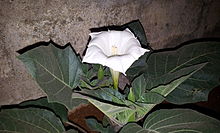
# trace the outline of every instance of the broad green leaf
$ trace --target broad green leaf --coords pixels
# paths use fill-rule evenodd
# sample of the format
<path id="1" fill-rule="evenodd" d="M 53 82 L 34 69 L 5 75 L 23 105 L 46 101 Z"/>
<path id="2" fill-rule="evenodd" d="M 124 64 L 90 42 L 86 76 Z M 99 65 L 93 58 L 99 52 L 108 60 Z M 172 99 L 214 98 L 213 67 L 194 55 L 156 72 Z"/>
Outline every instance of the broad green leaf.
<path id="1" fill-rule="evenodd" d="M 77 86 L 80 78 L 82 74 L 81 63 L 78 58 L 75 54 L 70 46 L 67 46 L 63 49 L 58 48 L 51 43 L 47 46 L 40 46 L 31 50 L 28 51 L 17 57 L 24 63 L 31 74 L 35 79 L 39 85 L 44 91 L 47 94 L 49 102 L 56 102 L 60 103 L 64 105 L 69 109 L 71 109 L 75 106 L 74 103 L 73 99 L 71 98 L 72 90 L 73 89 Z"/>
<path id="2" fill-rule="evenodd" d="M 124 104 L 124 106 L 120 105 L 116 105 L 108 103 L 101 102 L 97 100 L 93 99 L 88 99 L 88 101 L 98 108 L 101 111 L 106 115 L 113 121 L 119 125 L 121 125 L 121 126 L 127 123 L 128 121 L 129 123 L 129 118 L 136 112 L 137 106 L 130 104 L 131 107 L 130 108 L 125 106 Z"/>
<path id="3" fill-rule="evenodd" d="M 145 114 L 141 113 L 143 116 L 139 116 L 139 118 L 140 118 L 147 114 L 154 106 L 160 103 L 164 100 L 167 95 L 168 95 L 177 87 L 183 82 L 188 79 L 188 78 L 199 70 L 203 68 L 206 64 L 207 63 L 204 63 L 196 66 L 198 66 L 198 69 L 197 69 L 193 72 L 185 76 L 183 76 L 173 81 L 166 85 L 161 85 L 149 91 L 150 92 L 143 93 L 139 99 L 139 101 L 136 101 L 140 103 L 140 102 L 145 104 L 148 105 L 145 109 L 145 111 L 144 109 Z M 136 119 L 137 121 L 138 119 L 138 118 Z"/>
<path id="4" fill-rule="evenodd" d="M 220 121 L 195 111 L 187 109 L 161 109 L 163 110 L 156 111 L 151 114 L 146 118 L 144 123 L 142 127 L 135 123 L 130 123 L 123 127 L 120 133 L 128 133 L 126 132 L 138 133 L 142 132 L 147 133 L 216 133 L 220 131 Z"/>
<path id="5" fill-rule="evenodd" d="M 195 65 L 187 68 L 188 72 L 190 68 L 190 73 L 187 75 L 181 77 L 172 81 L 165 85 L 163 85 L 163 84 L 150 90 L 147 89 L 147 85 L 145 81 L 145 79 L 143 75 L 141 75 L 135 79 L 132 83 L 132 85 L 134 88 L 135 96 L 137 97 L 137 101 L 139 102 L 150 103 L 154 103 L 156 104 L 162 102 L 168 94 L 169 94 L 174 90 L 183 82 L 195 73 L 201 69 L 206 65 L 206 63 L 202 63 L 202 64 Z"/>
<path id="6" fill-rule="evenodd" d="M 121 94 L 121 93 L 114 89 L 110 88 L 98 88 L 100 89 L 90 90 L 86 89 L 82 89 L 82 90 L 77 93 L 79 93 L 83 95 L 87 95 L 88 96 L 93 97 L 100 100 L 100 99 L 105 101 L 108 102 L 114 102 L 118 104 L 124 104 L 125 98 L 125 96 Z"/>
<path id="7" fill-rule="evenodd" d="M 148 93 L 143 93 L 141 97 L 136 101 L 139 102 L 149 104 L 158 104 L 161 103 L 164 99 L 165 101 L 165 97 L 158 93 L 152 92 L 146 92 Z"/>
<path id="8" fill-rule="evenodd" d="M 167 100 L 172 103 L 178 104 L 193 103 L 191 102 L 207 101 L 208 99 L 208 95 L 211 90 L 217 86 L 220 85 L 220 56 L 220 42 L 204 42 L 202 43 L 195 43 L 190 45 L 189 44 L 188 49 L 186 49 L 181 52 L 185 52 L 189 49 L 193 49 L 192 50 L 191 56 L 195 57 L 195 55 L 198 59 L 196 60 L 206 60 L 208 63 L 205 67 L 194 74 L 188 79 L 175 89 L 172 93 L 168 95 Z M 191 61 L 187 64 L 192 64 L 196 62 L 192 61 Z"/>
<path id="9" fill-rule="evenodd" d="M 118 133 L 140 133 L 138 132 L 143 133 L 150 133 L 152 132 L 148 130 L 143 128 L 139 125 L 136 123 L 130 123 L 128 124 L 122 128 L 120 132 Z"/>
<path id="10" fill-rule="evenodd" d="M 126 132 L 139 133 L 141 132 L 146 133 L 216 133 L 220 131 L 220 121 L 195 111 L 188 109 L 161 109 L 163 110 L 159 110 L 152 113 L 146 118 L 144 123 L 142 127 L 135 123 L 130 123 L 123 127 L 120 133 L 128 133 Z"/>
<path id="11" fill-rule="evenodd" d="M 152 52 L 151 50 L 150 52 L 146 52 L 145 54 L 140 57 L 139 58 L 139 59 L 134 62 L 129 68 L 126 72 L 126 78 L 127 76 L 129 80 L 132 81 L 136 78 L 142 74 L 146 72 L 146 67 L 145 69 L 147 60 L 148 59 Z"/>
<path id="12" fill-rule="evenodd" d="M 127 75 L 133 79 L 135 75 L 133 74 L 134 72 L 139 73 L 143 73 L 145 78 L 146 84 L 146 89 L 150 90 L 161 85 L 165 85 L 174 80 L 181 77 L 181 76 L 186 75 L 192 72 L 191 68 L 198 64 L 207 63 L 207 65 L 194 74 L 187 80 L 180 85 L 167 97 L 168 101 L 179 104 L 184 103 L 195 102 L 207 100 L 208 93 L 211 89 L 220 84 L 219 78 L 220 72 L 220 67 L 218 67 L 220 64 L 220 42 L 197 42 L 199 43 L 194 43 L 183 46 L 177 49 L 167 50 L 168 51 L 163 50 L 163 52 L 159 51 L 155 51 L 149 55 L 142 56 L 146 58 L 141 58 L 136 62 L 131 67 L 127 72 Z"/>
<path id="13" fill-rule="evenodd" d="M 123 100 L 123 103 L 120 103 L 120 104 L 116 102 L 107 101 L 100 99 L 95 99 L 93 96 L 83 95 L 79 93 L 73 93 L 73 97 L 76 98 L 80 98 L 88 100 L 91 103 L 95 106 L 107 116 L 113 121 L 119 125 L 121 125 L 121 126 L 129 122 L 131 116 L 133 116 L 133 114 L 137 114 L 135 116 L 135 121 L 139 120 L 139 119 L 143 118 L 144 115 L 151 110 L 154 105 L 155 104 L 148 104 L 138 103 L 136 104 L 132 102 L 127 100 Z"/>
<path id="14" fill-rule="evenodd" d="M 137 102 L 146 103 L 156 104 L 161 102 L 165 99 L 164 96 L 160 95 L 159 93 L 149 92 L 145 89 L 147 89 L 146 86 L 147 86 L 146 83 L 145 79 L 143 75 L 143 74 L 139 76 L 140 77 L 135 78 L 133 82 L 132 81 L 132 86 L 134 89 L 133 88 L 134 92 L 135 98 Z"/>
<path id="15" fill-rule="evenodd" d="M 139 117 L 135 119 L 137 120 L 136 121 L 143 117 L 145 115 L 156 105 L 162 102 L 165 98 L 168 95 L 179 85 L 186 80 L 192 75 L 198 71 L 199 70 L 203 68 L 206 64 L 207 63 L 202 63 L 204 64 L 196 65 L 199 67 L 195 71 L 185 76 L 182 76 L 182 77 L 175 80 L 166 85 L 161 85 L 153 89 L 146 93 L 143 93 L 137 102 L 147 105 L 149 105 L 144 108 L 144 112 L 141 112 Z"/>
<path id="16" fill-rule="evenodd" d="M 53 113 L 49 111 L 44 109 L 32 108 L 28 108 L 24 109 L 5 109 L 1 110 L 0 115 L 0 132 L 3 133 L 7 133 L 11 132 L 20 133 L 59 133 L 65 131 L 64 127 L 62 124 L 62 123 L 59 118 L 56 117 Z"/>
<path id="17" fill-rule="evenodd" d="M 144 123 L 144 125 L 143 127 L 147 129 L 152 131 L 165 133 L 176 132 L 176 133 L 181 132 L 185 132 L 208 133 L 212 133 L 219 132 L 220 130 L 220 121 L 216 119 L 210 117 L 195 111 L 188 109 L 163 109 L 165 110 L 161 110 L 154 112 L 147 117 Z"/>
<path id="18" fill-rule="evenodd" d="M 170 83 L 165 85 L 161 85 L 157 87 L 152 89 L 151 92 L 155 92 L 165 97 L 167 96 L 173 91 L 182 83 L 192 76 L 195 73 L 200 70 L 208 64 L 207 63 L 203 63 L 201 64 L 192 66 L 194 67 L 190 67 L 192 71 L 193 69 L 194 71 L 189 74 L 185 76 L 183 76 L 177 80 L 175 80 Z"/>
<path id="19" fill-rule="evenodd" d="M 119 114 L 119 113 L 124 111 L 128 109 L 128 110 L 132 110 L 125 105 L 127 104 L 120 104 L 109 101 L 102 99 L 104 100 L 100 99 L 94 99 L 94 97 L 92 96 L 83 95 L 79 93 L 73 93 L 72 97 L 77 98 L 85 99 L 87 100 L 95 106 L 107 116 L 112 120 L 116 122 L 120 125 L 121 123 L 116 120 L 117 114 Z M 125 120 L 120 120 L 123 121 Z"/>
<path id="20" fill-rule="evenodd" d="M 40 98 L 36 100 L 32 100 L 23 102 L 24 103 L 19 104 L 19 106 L 24 107 L 32 107 L 37 108 L 35 107 L 46 109 L 54 112 L 63 122 L 67 122 L 68 120 L 68 112 L 65 106 L 61 104 L 57 103 L 48 103 L 48 101 L 46 97 L 41 97 L 43 98 Z"/>
<path id="21" fill-rule="evenodd" d="M 115 133 L 113 129 L 113 127 L 109 126 L 111 125 L 104 127 L 101 123 L 97 122 L 97 120 L 92 118 L 88 118 L 87 120 L 86 118 L 86 122 L 87 124 L 90 128 L 91 129 L 94 131 L 96 131 L 102 133 Z"/>
<path id="22" fill-rule="evenodd" d="M 122 28 L 129 28 L 134 34 L 138 39 L 143 46 L 145 45 L 146 47 L 148 44 L 144 29 L 142 25 L 139 20 L 134 20 L 136 21 L 133 21 L 122 26 Z"/>
<path id="23" fill-rule="evenodd" d="M 146 90 L 146 85 L 147 87 L 145 79 L 143 75 L 144 74 L 140 75 L 139 77 L 135 78 L 133 82 L 132 83 L 132 87 L 134 88 L 133 91 L 134 89 L 134 94 L 137 101 L 140 101 L 141 97 Z"/>
<path id="24" fill-rule="evenodd" d="M 162 65 L 158 65 L 154 65 L 155 63 L 156 58 L 163 58 L 164 57 L 160 55 L 160 54 L 155 56 L 150 56 L 148 60 L 149 62 L 149 63 L 153 63 L 152 65 L 150 64 L 150 66 L 157 66 L 157 67 L 151 68 L 155 70 L 154 71 L 148 70 L 144 73 L 144 77 L 146 82 L 146 89 L 149 90 L 150 90 L 160 85 L 165 85 L 181 77 L 189 74 L 200 69 L 201 69 L 201 65 L 203 68 L 204 63 L 207 63 L 205 62 L 204 62 L 197 64 L 189 66 L 186 66 L 180 69 L 176 70 L 175 71 L 176 67 L 174 65 L 172 69 L 167 72 L 164 72 L 160 70 L 163 69 Z M 173 64 L 173 62 L 169 61 L 171 62 L 166 64 Z M 159 64 L 162 63 L 158 61 Z M 159 60 L 161 59 L 157 59 Z M 166 67 L 168 67 L 167 65 Z M 159 57 L 160 56 L 162 57 Z M 154 58 L 151 58 L 152 57 Z M 153 60 L 155 61 L 152 61 Z"/>

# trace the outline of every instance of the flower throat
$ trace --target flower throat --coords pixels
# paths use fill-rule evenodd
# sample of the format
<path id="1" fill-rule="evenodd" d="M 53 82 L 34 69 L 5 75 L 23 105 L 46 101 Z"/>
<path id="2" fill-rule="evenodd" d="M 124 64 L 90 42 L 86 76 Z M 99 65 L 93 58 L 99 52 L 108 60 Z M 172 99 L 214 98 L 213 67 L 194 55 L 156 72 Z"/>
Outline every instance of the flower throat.
<path id="1" fill-rule="evenodd" d="M 118 54 L 118 50 L 117 46 L 112 45 L 114 46 L 111 47 L 111 56 L 113 56 Z"/>
<path id="2" fill-rule="evenodd" d="M 113 85 L 114 89 L 118 90 L 118 84 L 119 76 L 119 72 L 118 71 L 114 71 L 114 70 L 110 68 L 110 70 L 112 77 L 113 81 Z M 111 56 L 119 55 L 118 54 L 118 50 L 117 46 L 114 46 L 114 44 L 111 48 Z"/>

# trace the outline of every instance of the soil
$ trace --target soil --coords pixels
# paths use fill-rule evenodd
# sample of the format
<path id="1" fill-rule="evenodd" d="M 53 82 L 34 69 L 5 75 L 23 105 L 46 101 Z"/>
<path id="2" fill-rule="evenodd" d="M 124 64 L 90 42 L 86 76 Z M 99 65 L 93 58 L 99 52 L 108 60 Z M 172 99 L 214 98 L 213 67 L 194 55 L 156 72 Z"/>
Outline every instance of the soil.
<path id="1" fill-rule="evenodd" d="M 93 105 L 91 104 L 83 104 L 81 105 L 75 109 L 69 112 L 69 120 L 75 124 L 76 124 L 82 128 L 86 131 L 90 133 L 97 133 L 96 131 L 92 131 L 92 129 L 90 129 L 86 123 L 86 120 L 85 119 L 90 117 L 95 118 L 99 121 L 103 121 L 102 120 L 104 116 L 104 114 Z"/>

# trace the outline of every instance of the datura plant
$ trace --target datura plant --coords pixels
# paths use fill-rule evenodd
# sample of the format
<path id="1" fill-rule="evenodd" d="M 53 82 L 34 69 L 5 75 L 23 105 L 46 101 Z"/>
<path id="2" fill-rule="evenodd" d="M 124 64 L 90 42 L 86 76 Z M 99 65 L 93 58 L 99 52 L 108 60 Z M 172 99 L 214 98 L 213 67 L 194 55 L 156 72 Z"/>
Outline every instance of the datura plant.
<path id="1" fill-rule="evenodd" d="M 207 100 L 209 92 L 214 88 L 220 84 L 220 42 L 215 40 L 209 41 L 192 41 L 171 49 L 152 50 L 148 44 L 144 29 L 139 21 L 133 21 L 129 23 L 121 26 L 113 27 L 99 28 L 103 29 L 89 34 L 91 38 L 88 44 L 85 54 L 81 59 L 74 51 L 70 45 L 60 46 L 51 41 L 47 43 L 41 43 L 21 50 L 18 59 L 22 61 L 29 72 L 47 96 L 36 100 L 27 101 L 15 106 L 2 106 L 0 114 L 0 132 L 21 132 L 27 133 L 31 132 L 50 133 L 65 133 L 86 132 L 68 120 L 68 112 L 82 104 L 89 102 L 106 115 L 102 120 L 106 122 L 100 123 L 92 118 L 86 120 L 89 127 L 96 131 L 108 133 L 118 132 L 122 133 L 133 132 L 177 133 L 182 132 L 208 133 L 220 132 L 220 121 L 216 119 L 193 110 L 180 108 L 151 110 L 157 105 L 165 101 L 176 104 L 194 103 Z M 123 88 L 119 87 L 119 77 L 120 73 L 128 79 L 129 83 Z"/>

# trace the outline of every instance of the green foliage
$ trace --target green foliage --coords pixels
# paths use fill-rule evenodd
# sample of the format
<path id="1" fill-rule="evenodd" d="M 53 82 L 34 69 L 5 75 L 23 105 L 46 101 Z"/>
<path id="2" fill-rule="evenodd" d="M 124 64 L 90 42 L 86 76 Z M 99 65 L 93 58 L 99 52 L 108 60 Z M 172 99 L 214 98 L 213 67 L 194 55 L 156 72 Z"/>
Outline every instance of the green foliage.
<path id="1" fill-rule="evenodd" d="M 144 98 L 141 98 L 141 97 L 145 91 L 146 89 L 146 83 L 144 78 L 143 75 L 138 76 L 140 77 L 135 78 L 133 82 L 132 81 L 132 86 L 134 89 L 134 94 L 137 101 L 142 101 L 140 100 Z"/>
<path id="2" fill-rule="evenodd" d="M 135 95 L 133 91 L 133 87 L 132 89 L 131 87 L 128 95 L 128 100 L 132 101 L 133 102 L 137 101 L 135 99 Z"/>
<path id="3" fill-rule="evenodd" d="M 154 89 L 153 89 L 149 92 L 143 93 L 136 103 L 129 100 L 126 100 L 125 97 L 115 90 L 109 89 L 107 88 L 87 91 L 83 91 L 76 93 L 73 94 L 73 97 L 78 98 L 86 99 L 100 110 L 106 115 L 113 121 L 119 125 L 123 126 L 124 125 L 129 122 L 137 121 L 144 117 L 156 104 L 161 103 L 164 99 L 165 95 L 166 96 L 173 90 L 181 83 L 185 81 L 188 78 L 195 72 L 199 70 L 200 69 L 198 69 L 193 72 L 187 75 L 173 81 L 169 84 L 165 86 L 160 86 Z M 201 68 L 205 65 L 201 64 L 198 68 Z"/>
<path id="4" fill-rule="evenodd" d="M 64 105 L 69 109 L 71 109 L 76 106 L 80 103 L 86 101 L 82 101 L 79 99 L 72 99 L 72 90 L 77 87 L 80 78 L 83 73 L 82 72 L 82 65 L 79 59 L 75 54 L 70 46 L 68 46 L 63 49 L 58 48 L 52 44 L 51 43 L 47 46 L 40 46 L 24 53 L 17 57 L 26 65 L 26 66 L 29 71 L 33 77 L 34 77 L 38 84 L 44 91 L 47 94 L 49 103 L 50 102 L 56 102 L 60 103 Z"/>
<path id="5" fill-rule="evenodd" d="M 59 118 L 56 117 L 53 113 L 49 111 L 44 109 L 34 108 L 28 108 L 24 109 L 5 109 L 1 110 L 0 115 L 0 132 L 3 133 L 9 132 L 24 133 L 60 133 L 64 131 L 65 131 L 64 127 L 62 124 L 62 123 Z"/>
<path id="6" fill-rule="evenodd" d="M 121 93 L 114 89 L 110 88 L 101 88 L 93 90 L 85 89 L 84 89 L 80 91 L 75 93 L 79 93 L 86 96 L 96 99 L 102 100 L 108 102 L 114 102 L 118 104 L 124 104 L 125 98 L 125 96 L 121 94 Z M 73 95 L 74 97 L 74 94 Z"/>
<path id="7" fill-rule="evenodd" d="M 161 109 L 163 110 L 159 110 L 152 113 L 146 118 L 144 122 L 143 127 L 135 123 L 130 123 L 123 127 L 120 133 L 126 133 L 130 132 L 134 133 L 138 133 L 142 132 L 147 133 L 174 133 L 190 133 L 188 132 L 197 133 L 216 133 L 220 131 L 220 121 L 192 110 L 186 109 Z"/>
<path id="8" fill-rule="evenodd" d="M 61 118 L 63 122 L 67 122 L 67 112 L 66 108 L 69 110 L 83 103 L 90 102 L 106 115 L 110 120 L 119 125 L 122 126 L 130 122 L 136 122 L 141 119 L 156 105 L 165 100 L 178 104 L 189 103 L 207 100 L 207 96 L 211 89 L 220 84 L 219 80 L 220 70 L 220 42 L 198 42 L 180 47 L 175 49 L 153 51 L 146 53 L 142 56 L 130 67 L 126 73 L 131 82 L 130 91 L 127 93 L 118 91 L 112 88 L 113 85 L 109 69 L 99 65 L 82 64 L 70 46 L 59 48 L 52 44 L 37 47 L 22 54 L 18 57 L 26 66 L 32 76 L 47 95 L 48 99 L 44 98 L 34 101 L 25 102 L 20 105 L 28 109 L 18 109 L 6 110 L 14 115 L 16 111 L 24 111 L 29 112 L 21 116 L 28 120 L 34 119 L 32 122 L 38 121 L 42 118 L 30 118 L 25 116 L 33 110 L 39 111 L 40 113 L 49 112 L 48 110 L 31 108 L 26 107 L 33 106 L 43 108 L 47 108 Z M 203 126 L 205 124 L 212 128 L 213 132 L 219 130 L 219 121 L 191 110 L 160 110 L 149 115 L 146 120 L 143 127 L 133 123 L 129 123 L 120 132 L 163 132 L 208 132 L 208 127 Z M 123 25 L 122 28 L 128 28 L 133 32 L 143 46 L 148 47 L 147 39 L 143 27 L 139 21 L 136 21 Z M 112 132 L 110 126 L 100 124 L 95 119 L 88 119 L 87 122 L 90 127 L 97 131 L 104 132 Z M 11 117 L 5 117 L 2 115 L 0 121 L 11 119 Z M 58 132 L 78 132 L 74 130 L 64 131 L 63 129 Z M 54 122 L 60 123 L 59 118 L 54 118 Z M 1 128 L 13 129 L 3 126 Z M 5 109 L 0 114 L 5 114 Z M 33 123 L 33 126 L 40 123 Z M 54 114 L 50 111 L 49 115 Z"/>
<path id="9" fill-rule="evenodd" d="M 194 74 L 187 80 L 175 89 L 167 98 L 168 101 L 176 104 L 193 103 L 191 102 L 207 101 L 208 99 L 208 95 L 211 90 L 220 84 L 220 55 L 220 42 L 201 42 L 203 43 L 198 43 L 190 44 L 187 49 L 186 49 L 180 52 L 185 53 L 191 49 L 191 53 L 190 57 L 192 57 L 192 59 L 187 63 L 188 65 L 193 64 L 200 62 L 204 61 L 203 62 L 207 61 L 208 63 L 205 67 Z"/>
<path id="10" fill-rule="evenodd" d="M 103 126 L 104 125 L 98 122 L 96 121 L 98 120 L 91 118 L 87 118 L 89 119 L 86 119 L 87 124 L 90 128 L 91 129 L 94 131 L 96 131 L 102 133 L 115 133 L 113 129 L 114 128 L 109 125 L 105 127 Z"/>
<path id="11" fill-rule="evenodd" d="M 91 64 L 82 64 L 83 73 L 84 73 L 80 80 L 79 88 L 80 87 L 82 89 L 91 89 L 91 90 L 103 87 L 107 87 L 112 86 L 112 81 L 109 70 L 108 68 L 103 68 L 103 66 L 95 64 L 89 65 Z"/>
<path id="12" fill-rule="evenodd" d="M 68 117 L 68 112 L 65 106 L 61 104 L 57 103 L 49 103 L 46 97 L 41 97 L 43 98 L 40 98 L 36 100 L 32 100 L 23 102 L 24 103 L 19 104 L 19 107 L 24 107 L 26 108 L 30 107 L 39 108 L 43 108 L 49 110 L 53 112 L 61 119 L 63 123 L 68 121 L 67 115 Z"/>
<path id="13" fill-rule="evenodd" d="M 168 95 L 174 90 L 182 83 L 185 81 L 195 73 L 203 68 L 207 63 L 201 63 L 203 64 L 195 65 L 188 68 L 192 69 L 190 71 L 191 73 L 187 75 L 186 75 L 174 80 L 175 81 L 171 81 L 169 84 L 163 85 L 163 84 L 158 86 L 158 87 L 153 88 L 151 91 L 152 92 L 154 92 L 159 93 L 159 94 L 164 96 L 165 98 Z M 194 72 L 191 72 L 192 71 Z"/>
<path id="14" fill-rule="evenodd" d="M 148 53 L 135 62 L 129 69 L 126 73 L 131 80 L 135 79 L 138 75 L 143 74 L 143 81 L 140 81 L 147 90 L 150 90 L 161 85 L 165 85 L 176 79 L 188 74 L 197 69 L 197 65 L 203 63 L 208 63 L 204 67 L 195 73 L 185 81 L 176 88 L 167 98 L 168 101 L 178 104 L 189 103 L 194 102 L 203 101 L 207 100 L 208 93 L 215 87 L 220 84 L 219 79 L 220 71 L 220 67 L 218 67 L 220 64 L 220 42 L 200 42 L 187 45 L 183 46 L 175 50 L 170 50 L 161 52 L 159 51 L 155 51 L 150 54 Z"/>

